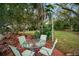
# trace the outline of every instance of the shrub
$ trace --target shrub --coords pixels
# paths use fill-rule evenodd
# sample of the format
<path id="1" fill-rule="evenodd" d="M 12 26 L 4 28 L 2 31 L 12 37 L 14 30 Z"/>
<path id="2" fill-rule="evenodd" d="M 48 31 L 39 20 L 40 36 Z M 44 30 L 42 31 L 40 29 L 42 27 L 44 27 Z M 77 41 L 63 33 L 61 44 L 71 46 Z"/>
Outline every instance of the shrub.
<path id="1" fill-rule="evenodd" d="M 47 35 L 48 40 L 51 36 L 52 32 L 51 33 L 52 27 L 52 25 L 50 24 L 46 24 L 48 25 L 44 25 L 43 28 L 43 33 L 41 33 Z M 40 30 L 40 32 L 41 32 L 41 31 Z"/>
<path id="2" fill-rule="evenodd" d="M 36 36 L 34 37 L 38 39 L 39 37 L 40 39 L 40 32 L 38 31 L 36 31 L 34 35 Z"/>

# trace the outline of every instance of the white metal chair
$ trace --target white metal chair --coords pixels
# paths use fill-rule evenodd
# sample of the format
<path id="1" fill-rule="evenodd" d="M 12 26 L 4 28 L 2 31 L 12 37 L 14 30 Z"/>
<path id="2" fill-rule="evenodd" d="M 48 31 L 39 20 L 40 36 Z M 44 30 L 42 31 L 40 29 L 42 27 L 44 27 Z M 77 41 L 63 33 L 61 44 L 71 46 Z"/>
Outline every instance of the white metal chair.
<path id="1" fill-rule="evenodd" d="M 27 43 L 25 36 L 20 36 L 18 37 L 20 45 L 23 47 L 26 46 L 24 47 L 29 47 L 29 45 Z"/>
<path id="2" fill-rule="evenodd" d="M 40 37 L 40 41 L 35 44 L 39 47 L 42 46 L 44 46 L 45 45 L 47 37 L 47 35 L 41 35 Z"/>
<path id="3" fill-rule="evenodd" d="M 44 55 L 51 56 L 52 52 L 53 52 L 57 42 L 57 38 L 54 43 L 52 48 L 50 49 L 51 48 L 42 47 L 39 52 Z"/>
<path id="4" fill-rule="evenodd" d="M 21 56 L 20 52 L 19 51 L 16 47 L 9 45 L 9 46 L 16 57 L 17 56 Z"/>
<path id="5" fill-rule="evenodd" d="M 17 56 L 33 56 L 35 52 L 28 50 L 24 50 L 26 51 L 22 52 L 22 55 L 17 48 L 13 46 L 9 45 L 9 46 L 16 57 Z"/>

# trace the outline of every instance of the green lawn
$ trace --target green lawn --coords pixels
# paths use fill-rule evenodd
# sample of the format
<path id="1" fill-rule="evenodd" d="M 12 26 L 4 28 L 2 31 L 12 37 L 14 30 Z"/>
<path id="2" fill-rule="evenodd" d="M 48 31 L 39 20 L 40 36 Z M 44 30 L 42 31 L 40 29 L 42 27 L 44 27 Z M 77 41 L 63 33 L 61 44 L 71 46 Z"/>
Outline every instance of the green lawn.
<path id="1" fill-rule="evenodd" d="M 58 38 L 58 42 L 56 48 L 60 50 L 65 53 L 70 52 L 74 53 L 79 54 L 79 36 L 77 35 L 73 32 L 68 32 L 60 31 L 56 31 L 55 34 L 56 38 Z"/>

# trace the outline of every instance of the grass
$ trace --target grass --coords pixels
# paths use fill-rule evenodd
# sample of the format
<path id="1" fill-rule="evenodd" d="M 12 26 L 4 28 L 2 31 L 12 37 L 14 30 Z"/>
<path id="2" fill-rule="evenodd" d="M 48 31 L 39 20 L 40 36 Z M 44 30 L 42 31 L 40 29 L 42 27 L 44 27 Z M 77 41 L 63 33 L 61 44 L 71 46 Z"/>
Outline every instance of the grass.
<path id="1" fill-rule="evenodd" d="M 72 32 L 68 32 L 60 31 L 56 31 L 55 34 L 56 38 L 58 38 L 58 42 L 56 48 L 60 50 L 64 53 L 68 53 L 69 52 L 79 54 L 79 36 L 75 34 Z"/>

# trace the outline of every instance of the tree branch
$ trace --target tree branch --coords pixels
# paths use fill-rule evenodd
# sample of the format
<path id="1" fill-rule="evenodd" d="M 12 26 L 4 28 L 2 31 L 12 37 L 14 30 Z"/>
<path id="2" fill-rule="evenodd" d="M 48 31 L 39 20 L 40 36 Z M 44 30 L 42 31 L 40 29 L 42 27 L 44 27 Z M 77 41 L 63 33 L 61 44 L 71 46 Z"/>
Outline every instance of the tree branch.
<path id="1" fill-rule="evenodd" d="M 77 16 L 79 16 L 79 12 L 78 14 L 77 12 L 73 10 L 62 6 L 63 5 L 57 4 L 55 5 L 57 5 L 61 7 L 61 8 L 72 12 Z"/>

